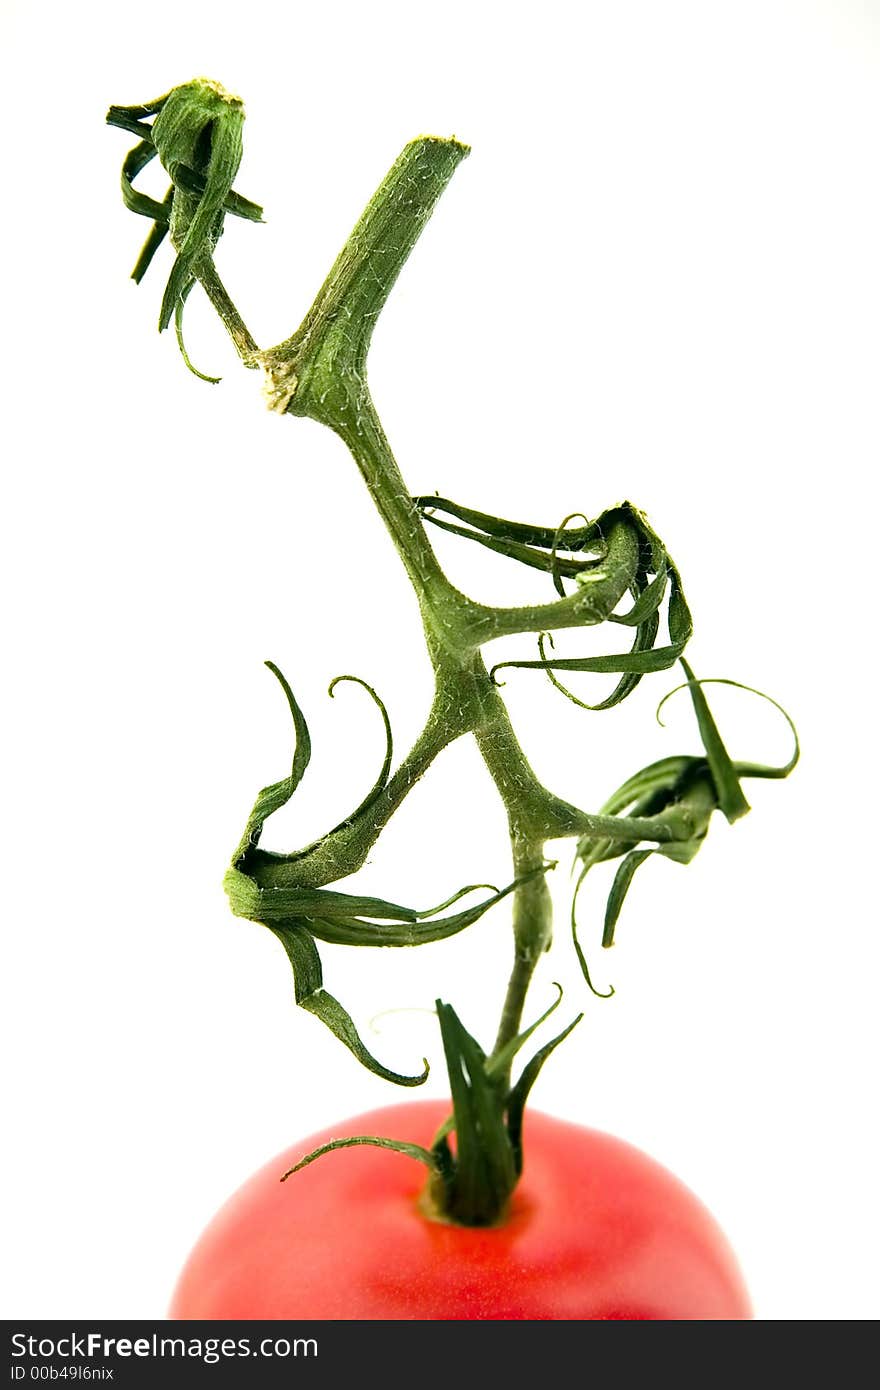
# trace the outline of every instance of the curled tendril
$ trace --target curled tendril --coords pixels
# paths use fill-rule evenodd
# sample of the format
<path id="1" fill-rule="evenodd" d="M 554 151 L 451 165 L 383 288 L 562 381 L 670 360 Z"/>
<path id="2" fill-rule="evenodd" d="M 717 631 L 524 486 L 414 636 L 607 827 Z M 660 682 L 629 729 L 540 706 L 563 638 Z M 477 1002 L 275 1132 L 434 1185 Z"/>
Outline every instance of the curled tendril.
<path id="1" fill-rule="evenodd" d="M 597 989 L 593 983 L 586 958 L 578 938 L 576 914 L 577 901 L 581 886 L 591 864 L 587 862 L 583 867 L 576 884 L 572 900 L 570 918 L 572 940 L 584 980 L 595 997 L 605 999 L 612 997 L 615 993 L 614 985 L 609 985 L 608 992 L 603 992 Z"/>
<path id="2" fill-rule="evenodd" d="M 393 736 L 386 706 L 374 688 L 361 678 L 353 675 L 345 674 L 336 677 L 330 684 L 328 691 L 329 697 L 334 698 L 335 687 L 344 682 L 356 684 L 365 689 L 379 710 L 383 723 L 386 742 L 385 752 L 378 777 L 364 799 L 353 812 L 328 833 L 332 834 L 349 826 L 370 808 L 387 784 L 393 757 Z"/>
<path id="3" fill-rule="evenodd" d="M 655 712 L 657 721 L 660 725 L 665 727 L 660 716 L 662 710 L 667 701 L 682 690 L 712 684 L 722 684 L 751 693 L 768 702 L 783 715 L 792 733 L 794 741 L 794 750 L 790 759 L 784 764 L 776 767 L 750 763 L 735 762 L 733 765 L 739 776 L 761 778 L 785 778 L 796 766 L 800 757 L 800 745 L 796 727 L 791 717 L 782 705 L 767 693 L 745 684 L 728 678 L 701 678 L 684 681 L 667 693 L 659 703 Z"/>
<path id="4" fill-rule="evenodd" d="M 576 518 L 583 520 L 587 528 L 590 524 L 588 519 L 583 513 L 574 512 L 568 514 L 559 525 L 554 534 L 550 554 L 550 570 L 554 587 L 558 595 L 562 598 L 566 598 L 566 592 L 563 585 L 559 570 L 557 553 L 564 533 L 570 522 Z"/>
<path id="5" fill-rule="evenodd" d="M 185 303 L 194 282 L 190 282 L 182 294 L 175 307 L 174 316 L 175 331 L 178 347 L 184 362 L 189 371 L 199 379 L 210 384 L 220 384 L 221 378 L 208 375 L 196 368 L 189 356 L 185 343 L 183 332 L 183 312 Z"/>
<path id="6" fill-rule="evenodd" d="M 721 810 L 731 823 L 750 809 L 741 787 L 741 778 L 785 778 L 796 766 L 800 753 L 798 735 L 791 717 L 776 700 L 751 686 L 725 678 L 697 679 L 684 659 L 680 660 L 688 679 L 666 695 L 657 708 L 658 723 L 666 700 L 683 688 L 690 691 L 705 756 L 676 756 L 658 761 L 627 780 L 605 803 L 601 813 L 615 816 L 628 809 L 629 816 L 668 815 L 680 817 L 680 827 L 671 840 L 644 848 L 622 848 L 608 840 L 584 836 L 578 843 L 577 857 L 583 865 L 575 890 L 572 906 L 572 927 L 578 956 L 588 984 L 592 987 L 575 934 L 575 911 L 578 892 L 589 868 L 604 859 L 621 858 L 606 903 L 602 942 L 604 949 L 613 945 L 616 924 L 636 871 L 653 855 L 685 864 L 691 861 L 704 842 L 714 810 Z M 753 693 L 772 704 L 786 719 L 794 739 L 794 750 L 788 761 L 779 767 L 731 760 L 701 688 L 707 684 L 724 684 Z"/>
<path id="7" fill-rule="evenodd" d="M 441 903 L 432 908 L 417 912 L 416 916 L 419 920 L 430 919 L 454 904 L 472 892 L 483 890 L 487 891 L 494 895 L 498 895 L 500 891 L 496 885 L 489 883 L 480 883 L 465 886 L 453 894 Z"/>
<path id="8" fill-rule="evenodd" d="M 399 1006 L 386 1008 L 379 1011 L 370 1018 L 367 1025 L 369 1031 L 376 1036 L 381 1036 L 382 1030 L 381 1025 L 386 1019 L 404 1015 L 418 1014 L 433 1019 L 436 1015 L 436 1011 L 427 1007 L 414 1005 L 410 1006 Z"/>
<path id="9" fill-rule="evenodd" d="M 538 647 L 541 659 L 545 664 L 544 668 L 548 679 L 553 686 L 572 703 L 585 710 L 595 709 L 595 707 L 584 702 L 565 686 L 556 675 L 549 662 L 546 649 L 548 643 L 551 650 L 555 650 L 555 642 L 551 632 L 543 632 L 538 635 Z"/>
<path id="10" fill-rule="evenodd" d="M 618 703 L 629 693 L 636 678 L 631 674 L 625 674 L 612 692 L 605 700 L 591 704 L 582 700 L 560 681 L 553 668 L 553 664 L 546 651 L 545 644 L 549 644 L 552 651 L 556 648 L 552 633 L 546 632 L 538 635 L 538 646 L 544 671 L 551 684 L 574 705 L 586 711 L 599 711 L 609 708 Z M 638 633 L 632 651 L 640 650 Z"/>
<path id="11" fill-rule="evenodd" d="M 493 1053 L 486 1063 L 486 1072 L 489 1077 L 501 1076 L 508 1070 L 514 1058 L 529 1039 L 556 1010 L 562 1001 L 564 990 L 559 982 L 553 982 L 558 996 L 534 1022 L 511 1039 L 504 1047 Z"/>

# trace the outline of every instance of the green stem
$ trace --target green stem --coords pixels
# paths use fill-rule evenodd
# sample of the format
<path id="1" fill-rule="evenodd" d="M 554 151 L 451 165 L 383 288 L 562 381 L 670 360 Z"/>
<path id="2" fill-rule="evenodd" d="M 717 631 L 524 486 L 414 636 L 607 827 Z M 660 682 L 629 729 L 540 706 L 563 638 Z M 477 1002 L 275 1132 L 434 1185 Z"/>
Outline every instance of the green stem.
<path id="1" fill-rule="evenodd" d="M 400 190 L 414 166 L 422 173 L 436 156 L 441 182 L 450 175 L 450 163 L 441 141 L 416 142 L 413 165 L 404 153 L 348 243 L 300 329 L 285 343 L 262 356 L 276 407 L 326 423 L 345 441 L 399 555 L 419 601 L 428 651 L 435 670 L 435 697 L 425 729 L 365 819 L 337 830 L 290 862 L 261 870 L 260 881 L 267 886 L 328 883 L 359 868 L 384 825 L 437 754 L 465 732 L 472 732 L 508 815 L 516 879 L 541 866 L 546 839 L 586 834 L 605 835 L 635 843 L 645 839 L 665 842 L 683 836 L 684 813 L 625 820 L 588 814 L 552 794 L 536 777 L 517 739 L 503 701 L 479 653 L 479 645 L 493 637 L 538 629 L 551 617 L 556 627 L 602 621 L 631 586 L 638 554 L 631 530 L 615 526 L 608 537 L 608 556 L 596 581 L 560 603 L 529 609 L 490 609 L 473 602 L 453 587 L 443 573 L 380 422 L 366 385 L 365 357 L 373 321 L 413 243 L 395 235 L 392 246 L 379 244 L 388 224 L 375 207 L 388 189 L 393 200 L 405 196 L 411 212 L 424 197 L 423 213 L 411 218 L 409 228 L 420 228 L 438 194 L 438 179 L 424 178 L 422 185 Z M 517 1034 L 534 969 L 551 939 L 552 902 L 543 874 L 520 885 L 514 895 L 514 960 L 495 1044 L 497 1053 Z M 372 288 L 365 321 L 361 291 L 364 284 Z"/>
<path id="2" fill-rule="evenodd" d="M 503 701 L 481 657 L 481 644 L 501 635 L 601 622 L 634 584 L 640 545 L 630 526 L 610 527 L 605 557 L 575 593 L 552 604 L 529 608 L 492 609 L 468 599 L 449 582 L 442 570 L 381 425 L 367 388 L 366 357 L 375 320 L 436 202 L 467 150 L 457 142 L 423 138 L 406 147 L 364 212 L 298 331 L 277 347 L 255 355 L 251 338 L 224 306 L 220 311 L 242 355 L 264 367 L 269 406 L 281 412 L 307 416 L 332 428 L 347 445 L 397 551 L 417 597 L 435 677 L 434 701 L 420 738 L 368 810 L 293 857 L 276 861 L 266 855 L 259 866 L 260 887 L 320 887 L 359 869 L 384 825 L 439 752 L 460 735 L 471 731 L 506 811 L 517 881 L 513 912 L 514 960 L 492 1057 L 486 1059 L 446 1005 L 439 1010 L 454 1099 L 458 1149 L 449 1210 L 472 1225 L 497 1219 L 519 1171 L 522 1104 L 542 1060 L 565 1033 L 541 1051 L 515 1095 L 510 1089 L 511 1066 L 530 981 L 551 937 L 551 900 L 543 872 L 546 840 L 587 833 L 630 842 L 679 839 L 687 828 L 687 814 L 674 807 L 656 816 L 631 820 L 589 815 L 550 793 L 535 776 L 517 739 Z M 518 1112 L 507 1125 L 507 1106 Z"/>
<path id="3" fill-rule="evenodd" d="M 440 566 L 418 511 L 410 496 L 369 394 L 360 392 L 333 426 L 350 450 L 372 499 L 391 537 L 421 604 L 440 612 L 453 611 L 467 601 L 450 584 Z"/>

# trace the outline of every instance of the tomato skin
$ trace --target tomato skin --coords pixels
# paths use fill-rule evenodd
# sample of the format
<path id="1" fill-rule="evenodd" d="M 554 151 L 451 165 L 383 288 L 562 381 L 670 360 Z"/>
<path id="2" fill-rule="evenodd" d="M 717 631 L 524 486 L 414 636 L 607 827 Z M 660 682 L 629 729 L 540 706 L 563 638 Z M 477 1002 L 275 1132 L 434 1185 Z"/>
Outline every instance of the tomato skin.
<path id="1" fill-rule="evenodd" d="M 174 1295 L 169 1317 L 180 1319 L 460 1320 L 737 1320 L 751 1317 L 750 1303 L 733 1255 L 712 1217 L 684 1185 L 646 1155 L 618 1139 L 529 1110 L 525 1122 L 525 1170 L 505 1223 L 493 1228 L 464 1228 L 426 1219 L 418 1204 L 427 1176 L 421 1164 L 387 1150 L 361 1147 L 329 1153 L 281 1184 L 279 1177 L 305 1153 L 335 1137 L 376 1133 L 429 1146 L 435 1130 L 450 1112 L 448 1103 L 422 1100 L 373 1111 L 295 1145 L 254 1175 L 221 1209 L 192 1251 Z"/>

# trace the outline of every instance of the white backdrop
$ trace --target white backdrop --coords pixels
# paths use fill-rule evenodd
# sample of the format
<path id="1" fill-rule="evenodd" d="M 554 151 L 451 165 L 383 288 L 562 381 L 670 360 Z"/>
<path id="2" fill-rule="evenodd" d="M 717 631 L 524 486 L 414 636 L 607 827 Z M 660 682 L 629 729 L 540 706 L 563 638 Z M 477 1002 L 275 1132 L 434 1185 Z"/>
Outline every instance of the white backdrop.
<path id="1" fill-rule="evenodd" d="M 315 1020 L 294 1009 L 288 966 L 271 934 L 229 915 L 220 880 L 258 787 L 285 773 L 292 737 L 282 696 L 260 663 L 270 656 L 291 678 L 312 725 L 315 758 L 299 795 L 266 834 L 273 847 L 302 844 L 352 809 L 382 758 L 376 712 L 353 686 L 326 700 L 328 680 L 347 670 L 374 682 L 387 702 L 401 752 L 417 732 L 431 693 L 416 611 L 392 548 L 340 443 L 313 423 L 270 417 L 198 293 L 190 301 L 190 352 L 222 385 L 200 384 L 155 327 L 168 252 L 138 290 L 127 280 L 147 226 L 122 208 L 117 177 L 131 138 L 102 124 L 108 103 L 135 104 L 203 72 L 243 95 L 249 110 L 238 190 L 266 206 L 266 226 L 230 225 L 217 254 L 221 272 L 261 344 L 293 331 L 368 197 L 406 140 L 420 133 L 455 134 L 472 145 L 384 311 L 370 358 L 373 394 L 411 489 L 547 525 L 630 498 L 648 512 L 681 566 L 697 625 L 690 656 L 699 674 L 734 677 L 773 693 L 798 720 L 804 760 L 788 783 L 749 783 L 753 814 L 731 830 L 720 818 L 690 868 L 651 862 L 632 888 L 611 954 L 597 952 L 606 882 L 598 873 L 581 898 L 582 934 L 597 976 L 618 988 L 610 1003 L 584 996 L 565 929 L 570 845 L 558 845 L 559 939 L 537 977 L 532 1008 L 548 1003 L 555 978 L 587 1019 L 540 1078 L 537 1106 L 627 1137 L 676 1171 L 712 1208 L 738 1252 L 761 1319 L 873 1318 L 877 1313 L 873 1056 L 877 956 L 872 854 L 874 479 L 878 456 L 880 5 L 854 0 L 545 4 L 198 6 L 156 0 L 147 11 L 89 1 L 4 7 L 4 129 L 5 637 L 4 1029 L 11 1144 L 5 1147 L 6 1317 L 161 1317 L 184 1254 L 219 1202 L 274 1152 L 345 1115 L 403 1097 L 359 1067 Z M 459 938 L 411 953 L 324 950 L 326 977 L 387 1063 L 405 1070 L 432 1056 L 431 1095 L 445 1089 L 431 1004 L 439 993 L 488 1041 L 509 965 L 505 905 Z M 618 710 L 588 715 L 567 704 L 538 674 L 512 673 L 504 694 L 537 772 L 561 794 L 592 808 L 642 764 L 699 745 L 686 696 L 670 703 L 665 730 L 652 717 L 674 674 L 655 676 Z M 365 889 L 422 906 L 468 881 L 508 878 L 504 821 L 473 747 L 459 743 L 430 772 L 357 880 Z M 790 736 L 771 707 L 721 688 L 711 701 L 736 756 L 784 761 Z M 511 602 L 540 588 L 453 541 L 438 548 L 454 579 L 480 597 Z M 609 678 L 582 679 L 585 698 L 606 692 Z"/>

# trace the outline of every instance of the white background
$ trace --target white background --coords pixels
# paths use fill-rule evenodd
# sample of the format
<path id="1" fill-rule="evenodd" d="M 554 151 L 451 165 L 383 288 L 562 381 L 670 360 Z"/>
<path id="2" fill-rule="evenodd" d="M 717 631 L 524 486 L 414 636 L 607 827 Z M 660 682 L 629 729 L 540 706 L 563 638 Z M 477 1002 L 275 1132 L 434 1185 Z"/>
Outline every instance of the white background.
<path id="1" fill-rule="evenodd" d="M 387 701 L 401 751 L 416 734 L 431 692 L 414 602 L 343 446 L 313 423 L 270 417 L 198 294 L 191 297 L 190 351 L 222 384 L 198 383 L 155 327 L 168 249 L 138 290 L 127 279 L 147 227 L 122 209 L 117 177 L 131 138 L 102 124 L 107 104 L 141 102 L 198 73 L 216 77 L 247 100 L 246 155 L 236 187 L 266 206 L 266 226 L 229 225 L 218 266 L 260 343 L 276 342 L 295 328 L 366 200 L 403 144 L 418 133 L 455 134 L 473 146 L 400 279 L 374 338 L 371 387 L 410 487 L 547 525 L 630 498 L 647 511 L 679 562 L 698 623 L 690 655 L 699 675 L 731 676 L 770 691 L 797 717 L 805 755 L 790 782 L 749 784 L 754 813 L 731 830 L 720 818 L 690 868 L 652 861 L 632 888 L 611 954 L 597 951 L 606 882 L 598 872 L 581 899 L 582 934 L 597 976 L 618 988 L 609 1004 L 584 996 L 565 929 L 570 845 L 558 845 L 559 938 L 535 985 L 535 1011 L 560 979 L 587 1019 L 540 1079 L 539 1107 L 625 1136 L 671 1167 L 709 1203 L 737 1249 L 761 1319 L 876 1317 L 875 1006 L 878 969 L 873 857 L 875 542 L 871 529 L 878 450 L 880 5 L 854 0 L 545 4 L 123 5 L 4 6 L 4 514 L 4 900 L 8 1142 L 4 1147 L 6 1317 L 161 1317 L 184 1254 L 219 1203 L 273 1152 L 337 1119 L 405 1096 L 363 1072 L 315 1020 L 294 1010 L 288 964 L 269 932 L 230 917 L 219 882 L 258 787 L 284 774 L 292 738 L 282 696 L 260 662 L 271 656 L 291 678 L 312 725 L 315 758 L 299 795 L 266 834 L 271 846 L 300 845 L 350 810 L 374 777 L 382 749 L 376 713 L 353 686 L 326 700 L 328 680 L 346 670 L 373 681 Z M 386 1062 L 405 1070 L 433 1057 L 432 1095 L 445 1090 L 430 1004 L 442 994 L 488 1042 L 500 1002 L 510 949 L 504 905 L 456 940 L 409 953 L 324 950 L 326 977 Z M 581 713 L 534 674 L 513 672 L 504 693 L 535 768 L 557 791 L 590 808 L 645 762 L 699 747 L 686 696 L 675 697 L 662 730 L 653 711 L 675 674 L 656 676 L 612 713 Z M 413 794 L 357 883 L 422 907 L 469 881 L 509 876 L 503 817 L 472 746 L 461 742 Z M 778 714 L 751 696 L 719 689 L 711 700 L 735 756 L 784 761 L 790 738 Z M 462 542 L 438 547 L 454 579 L 482 598 L 551 596 L 505 560 L 481 560 Z M 580 693 L 596 699 L 609 680 L 581 678 Z"/>

